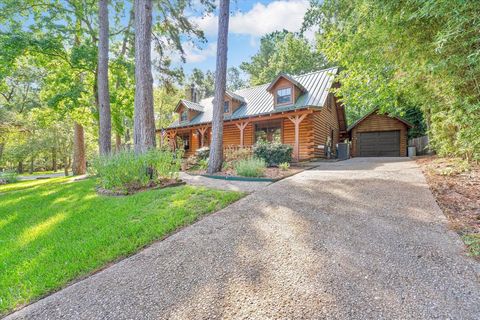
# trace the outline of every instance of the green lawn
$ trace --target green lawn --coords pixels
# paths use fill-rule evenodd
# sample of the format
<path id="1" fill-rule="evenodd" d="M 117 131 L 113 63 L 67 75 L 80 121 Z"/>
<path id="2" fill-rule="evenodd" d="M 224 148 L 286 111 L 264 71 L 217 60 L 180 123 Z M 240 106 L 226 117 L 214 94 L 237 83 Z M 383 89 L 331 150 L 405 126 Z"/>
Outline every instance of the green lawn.
<path id="1" fill-rule="evenodd" d="M 109 197 L 97 195 L 94 189 L 95 182 L 91 179 L 77 182 L 69 182 L 71 178 L 57 178 L 46 180 L 21 182 L 0 187 L 0 314 L 5 313 L 19 306 L 60 288 L 73 279 L 86 275 L 110 262 L 133 253 L 149 243 L 170 233 L 181 226 L 193 223 L 200 215 L 215 211 L 242 197 L 243 193 L 223 191 L 187 186 L 148 191 L 125 197 Z"/>
<path id="2" fill-rule="evenodd" d="M 58 170 L 56 171 L 39 171 L 31 173 L 27 172 L 20 174 L 20 176 L 39 176 L 51 174 L 58 173 L 64 173 L 64 170 Z"/>

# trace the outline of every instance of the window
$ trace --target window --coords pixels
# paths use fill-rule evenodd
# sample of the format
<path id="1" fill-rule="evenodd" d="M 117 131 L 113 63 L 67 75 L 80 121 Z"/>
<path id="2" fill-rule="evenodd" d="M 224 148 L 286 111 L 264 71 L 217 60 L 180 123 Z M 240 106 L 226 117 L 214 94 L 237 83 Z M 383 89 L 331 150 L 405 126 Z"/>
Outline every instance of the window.
<path id="1" fill-rule="evenodd" d="M 230 111 L 229 101 L 225 101 L 224 104 L 224 113 L 229 113 Z"/>
<path id="2" fill-rule="evenodd" d="M 255 126 L 255 142 L 265 141 L 281 143 L 282 137 L 282 125 L 281 120 L 277 121 L 272 121 L 256 123 Z"/>
<path id="3" fill-rule="evenodd" d="M 291 102 L 291 93 L 292 89 L 290 87 L 288 88 L 284 88 L 277 90 L 276 98 L 276 104 L 283 104 Z"/>
<path id="4" fill-rule="evenodd" d="M 186 111 L 182 111 L 184 112 L 181 112 L 180 118 L 181 122 L 187 121 L 188 119 L 188 112 Z"/>

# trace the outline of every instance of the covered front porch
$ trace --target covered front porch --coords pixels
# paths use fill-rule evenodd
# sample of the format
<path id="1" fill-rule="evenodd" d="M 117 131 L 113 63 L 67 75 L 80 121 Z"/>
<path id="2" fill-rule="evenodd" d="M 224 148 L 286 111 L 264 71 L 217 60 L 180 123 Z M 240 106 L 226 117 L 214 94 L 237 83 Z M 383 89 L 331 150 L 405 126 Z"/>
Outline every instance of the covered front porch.
<path id="1" fill-rule="evenodd" d="M 312 128 L 313 124 L 311 117 L 313 110 L 308 109 L 298 111 L 277 113 L 235 120 L 225 120 L 223 128 L 223 140 L 224 150 L 234 148 L 241 148 L 250 147 L 260 141 L 275 142 L 293 145 L 293 151 L 292 158 L 296 161 L 306 160 L 314 157 L 313 132 Z M 193 155 L 198 148 L 210 146 L 212 135 L 211 128 L 211 124 L 200 124 L 200 125 L 172 128 L 159 131 L 159 140 L 161 145 L 167 145 L 173 149 L 182 148 L 185 150 L 185 156 Z"/>

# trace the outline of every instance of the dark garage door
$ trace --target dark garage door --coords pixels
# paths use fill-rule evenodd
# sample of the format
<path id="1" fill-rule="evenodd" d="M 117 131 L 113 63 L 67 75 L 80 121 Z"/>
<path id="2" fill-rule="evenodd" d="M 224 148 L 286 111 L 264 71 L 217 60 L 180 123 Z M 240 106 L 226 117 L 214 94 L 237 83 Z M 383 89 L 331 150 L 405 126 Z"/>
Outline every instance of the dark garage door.
<path id="1" fill-rule="evenodd" d="M 400 131 L 387 131 L 383 132 L 380 131 L 376 132 L 371 132 L 359 133 L 358 142 L 359 156 L 364 157 L 400 156 Z"/>

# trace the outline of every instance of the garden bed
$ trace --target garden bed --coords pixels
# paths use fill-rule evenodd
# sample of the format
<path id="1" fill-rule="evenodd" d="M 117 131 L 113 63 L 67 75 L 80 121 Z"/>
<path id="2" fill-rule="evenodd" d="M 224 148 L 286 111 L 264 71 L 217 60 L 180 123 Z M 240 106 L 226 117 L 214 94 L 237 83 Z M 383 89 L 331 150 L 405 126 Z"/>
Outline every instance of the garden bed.
<path id="1" fill-rule="evenodd" d="M 246 181 L 257 181 L 261 182 L 270 181 L 272 182 L 280 180 L 298 173 L 304 171 L 305 167 L 292 166 L 285 170 L 275 167 L 270 167 L 265 169 L 263 176 L 259 177 L 246 177 L 237 175 L 234 169 L 227 169 L 217 173 L 211 175 L 207 174 L 206 170 L 190 170 L 186 172 L 192 175 L 200 175 L 211 178 L 231 180 Z"/>
<path id="2" fill-rule="evenodd" d="M 469 164 L 460 159 L 432 157 L 420 157 L 415 160 L 421 167 L 431 190 L 435 197 L 440 207 L 449 220 L 450 227 L 455 231 L 460 234 L 465 243 L 468 247 L 471 255 L 480 258 L 480 165 Z"/>
<path id="3" fill-rule="evenodd" d="M 161 189 L 164 188 L 180 186 L 186 183 L 182 181 L 177 179 L 165 179 L 158 182 L 152 181 L 145 185 L 132 185 L 128 186 L 124 189 L 113 190 L 105 189 L 101 187 L 96 188 L 98 194 L 102 195 L 111 196 L 124 196 L 133 194 L 149 190 Z"/>

